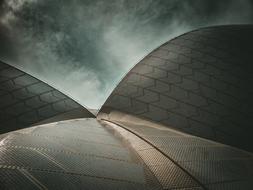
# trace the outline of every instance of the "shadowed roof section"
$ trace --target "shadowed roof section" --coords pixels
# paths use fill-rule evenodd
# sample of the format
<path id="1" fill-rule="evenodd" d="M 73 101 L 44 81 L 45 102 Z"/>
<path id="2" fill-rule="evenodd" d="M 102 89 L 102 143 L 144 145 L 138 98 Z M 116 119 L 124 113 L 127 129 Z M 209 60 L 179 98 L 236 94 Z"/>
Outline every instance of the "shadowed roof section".
<path id="1" fill-rule="evenodd" d="M 253 121 L 253 113 L 252 109 L 253 103 L 253 92 L 252 85 L 253 81 L 252 72 L 253 67 L 252 65 L 253 57 L 252 53 L 253 33 L 253 25 L 231 25 L 229 26 L 219 26 L 199 29 L 182 35 L 164 44 L 149 54 L 134 67 L 123 79 L 112 93 L 100 110 L 100 114 L 115 111 L 119 111 L 129 114 L 164 125 L 182 132 L 209 139 L 250 151 L 253 151 L 252 125 Z"/>
<path id="2" fill-rule="evenodd" d="M 45 83 L 22 71 L 14 67 L 0 61 L 0 129 L 0 133 L 3 133 L 23 128 L 28 127 L 37 123 L 44 123 L 56 121 L 76 118 L 83 117 L 93 117 L 95 116 L 85 108 L 73 100 L 57 90 Z"/>

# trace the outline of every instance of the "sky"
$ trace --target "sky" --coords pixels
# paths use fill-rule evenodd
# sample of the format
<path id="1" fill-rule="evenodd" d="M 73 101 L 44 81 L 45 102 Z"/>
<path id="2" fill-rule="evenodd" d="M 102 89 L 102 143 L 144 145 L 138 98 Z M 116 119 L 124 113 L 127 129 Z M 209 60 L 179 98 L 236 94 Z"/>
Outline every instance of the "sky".
<path id="1" fill-rule="evenodd" d="M 200 27 L 229 24 L 246 24 L 253 23 L 253 2 L 249 0 L 0 0 L 0 60 L 15 66 L 33 75 L 65 93 L 86 107 L 99 109 L 115 87 L 125 74 L 146 55 L 161 44 L 179 35 Z"/>

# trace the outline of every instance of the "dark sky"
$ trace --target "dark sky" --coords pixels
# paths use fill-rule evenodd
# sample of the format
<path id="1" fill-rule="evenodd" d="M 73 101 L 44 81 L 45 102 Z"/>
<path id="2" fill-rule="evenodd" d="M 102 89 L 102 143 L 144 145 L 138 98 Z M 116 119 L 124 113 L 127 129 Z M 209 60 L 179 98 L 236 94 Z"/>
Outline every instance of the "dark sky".
<path id="1" fill-rule="evenodd" d="M 213 25 L 253 23 L 253 2 L 249 0 L 0 0 L 0 59 L 27 71 L 66 93 L 88 107 L 99 108 L 119 81 L 130 68 L 157 46 L 182 33 L 201 27 Z"/>

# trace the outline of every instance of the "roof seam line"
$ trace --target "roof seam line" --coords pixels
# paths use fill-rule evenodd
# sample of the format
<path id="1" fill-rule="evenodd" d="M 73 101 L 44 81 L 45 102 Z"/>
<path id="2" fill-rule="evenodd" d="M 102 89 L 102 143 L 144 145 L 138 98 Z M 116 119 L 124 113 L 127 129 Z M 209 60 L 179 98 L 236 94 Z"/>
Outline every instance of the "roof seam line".
<path id="1" fill-rule="evenodd" d="M 147 143 L 162 154 L 163 155 L 171 161 L 177 166 L 181 169 L 187 174 L 195 181 L 205 190 L 207 190 L 207 188 L 203 185 L 205 184 L 203 184 L 190 173 L 185 169 L 181 166 L 174 160 L 167 155 L 157 147 L 153 144 L 144 138 L 140 136 L 140 135 L 125 127 L 121 124 L 119 124 L 116 122 L 101 118 L 103 119 L 100 120 L 106 121 L 110 123 L 114 124 L 128 131 L 141 139 Z"/>

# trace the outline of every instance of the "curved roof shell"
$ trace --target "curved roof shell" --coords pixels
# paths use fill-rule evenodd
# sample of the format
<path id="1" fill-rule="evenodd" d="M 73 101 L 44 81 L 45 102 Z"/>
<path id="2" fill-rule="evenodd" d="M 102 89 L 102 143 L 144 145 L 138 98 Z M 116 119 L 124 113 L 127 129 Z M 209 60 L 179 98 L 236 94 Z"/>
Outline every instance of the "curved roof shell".
<path id="1" fill-rule="evenodd" d="M 236 25 L 234 26 L 220 26 L 204 28 L 189 32 L 169 41 L 156 49 L 139 62 L 123 79 L 115 89 L 102 107 L 100 113 L 109 113 L 114 110 L 120 111 L 152 121 L 162 124 L 180 131 L 252 151 L 253 138 L 251 138 L 253 131 L 252 125 L 253 121 L 253 113 L 252 109 L 253 105 L 253 77 L 252 73 L 253 67 L 252 63 L 253 59 L 252 49 L 253 35 L 253 29 L 252 25 Z"/>
<path id="2" fill-rule="evenodd" d="M 59 91 L 55 89 L 49 85 L 30 75 L 14 67 L 4 63 L 0 61 L 0 129 L 0 133 L 3 133 L 23 128 L 40 123 L 46 123 L 55 121 L 68 119 L 80 117 L 95 117 L 88 110 L 70 98 Z"/>

